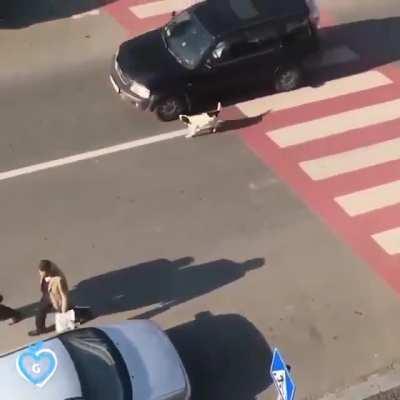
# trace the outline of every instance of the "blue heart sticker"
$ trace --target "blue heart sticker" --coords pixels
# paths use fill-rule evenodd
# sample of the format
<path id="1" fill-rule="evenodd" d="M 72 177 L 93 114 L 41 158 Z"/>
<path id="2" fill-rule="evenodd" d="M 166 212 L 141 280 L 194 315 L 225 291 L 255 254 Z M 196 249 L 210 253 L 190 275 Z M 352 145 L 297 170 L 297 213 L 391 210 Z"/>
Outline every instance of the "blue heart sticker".
<path id="1" fill-rule="evenodd" d="M 38 387 L 43 387 L 50 379 L 54 374 L 57 368 L 57 357 L 53 351 L 45 348 L 43 342 L 39 342 L 31 346 L 17 357 L 16 364 L 18 372 L 24 379 Z"/>

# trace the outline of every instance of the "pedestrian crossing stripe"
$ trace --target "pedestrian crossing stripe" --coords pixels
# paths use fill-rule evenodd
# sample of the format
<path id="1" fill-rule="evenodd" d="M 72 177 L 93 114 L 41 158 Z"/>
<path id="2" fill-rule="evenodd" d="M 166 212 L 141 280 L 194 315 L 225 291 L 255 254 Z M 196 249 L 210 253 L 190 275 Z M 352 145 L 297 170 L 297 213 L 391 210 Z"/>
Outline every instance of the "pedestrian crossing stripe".
<path id="1" fill-rule="evenodd" d="M 348 215 L 352 217 L 373 211 L 396 204 L 400 204 L 400 179 L 392 182 L 355 192 L 334 198 L 341 208 L 345 210 Z"/>
<path id="2" fill-rule="evenodd" d="M 372 237 L 379 246 L 384 249 L 387 254 L 392 255 L 400 254 L 400 227 L 396 227 L 396 228 L 382 232 L 372 235 Z"/>
<path id="3" fill-rule="evenodd" d="M 371 167 L 388 162 L 400 159 L 400 137 L 395 139 L 390 140 L 344 152 L 322 157 L 317 159 L 305 161 L 300 163 L 300 167 L 312 180 L 320 180 L 327 179 L 334 176 L 351 172 L 364 168 Z"/>

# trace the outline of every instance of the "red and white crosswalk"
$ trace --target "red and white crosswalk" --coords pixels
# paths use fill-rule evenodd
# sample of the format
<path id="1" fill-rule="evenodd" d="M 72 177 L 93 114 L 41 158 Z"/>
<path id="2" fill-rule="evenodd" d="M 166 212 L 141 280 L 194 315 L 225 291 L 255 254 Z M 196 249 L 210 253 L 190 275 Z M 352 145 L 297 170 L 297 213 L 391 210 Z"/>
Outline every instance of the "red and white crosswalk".
<path id="1" fill-rule="evenodd" d="M 316 213 L 390 284 L 400 294 L 400 72 L 388 66 L 331 80 L 319 87 L 308 87 L 289 93 L 278 94 L 241 103 L 236 106 L 237 113 L 246 117 L 265 115 L 261 123 L 243 130 L 241 135 L 245 143 L 294 190 L 308 205 Z M 172 11 L 177 11 L 191 5 L 193 0 L 162 0 L 150 2 L 142 0 L 123 0 L 106 7 L 107 11 L 112 15 L 133 35 L 155 27 L 167 21 Z M 345 45 L 328 50 L 321 61 L 325 65 L 331 65 L 358 62 L 359 56 Z"/>
<path id="2" fill-rule="evenodd" d="M 400 292 L 400 166 L 400 73 L 383 69 L 380 71 L 371 71 L 331 81 L 320 88 L 306 88 L 293 93 L 282 94 L 237 105 L 242 113 L 249 117 L 272 109 L 272 112 L 259 126 L 247 129 L 241 136 L 254 152 L 297 192 L 313 211 L 317 213 L 391 284 L 393 288 Z"/>

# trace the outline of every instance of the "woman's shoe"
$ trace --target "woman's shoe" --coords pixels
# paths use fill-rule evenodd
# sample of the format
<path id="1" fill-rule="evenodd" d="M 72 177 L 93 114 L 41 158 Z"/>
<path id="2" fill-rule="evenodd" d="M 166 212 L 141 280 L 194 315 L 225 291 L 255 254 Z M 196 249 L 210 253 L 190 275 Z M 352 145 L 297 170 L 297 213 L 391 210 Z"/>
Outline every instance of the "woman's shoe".
<path id="1" fill-rule="evenodd" d="M 38 336 L 45 333 L 43 330 L 39 330 L 35 329 L 36 330 L 32 330 L 28 332 L 28 335 L 32 337 L 34 336 Z"/>

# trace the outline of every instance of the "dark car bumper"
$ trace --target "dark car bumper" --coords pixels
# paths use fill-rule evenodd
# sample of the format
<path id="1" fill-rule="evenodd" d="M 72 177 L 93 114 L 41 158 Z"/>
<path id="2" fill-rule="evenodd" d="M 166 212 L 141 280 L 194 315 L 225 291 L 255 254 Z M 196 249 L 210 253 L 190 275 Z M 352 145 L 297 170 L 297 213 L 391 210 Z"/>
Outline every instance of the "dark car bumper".
<path id="1" fill-rule="evenodd" d="M 124 82 L 120 75 L 120 72 L 116 69 L 115 60 L 114 58 L 112 62 L 111 71 L 109 77 L 111 84 L 116 93 L 118 93 L 122 99 L 130 102 L 134 104 L 137 108 L 141 110 L 145 110 L 149 108 L 153 100 L 152 96 L 147 99 L 142 98 L 136 94 L 131 91 L 130 88 L 131 82 Z"/>

